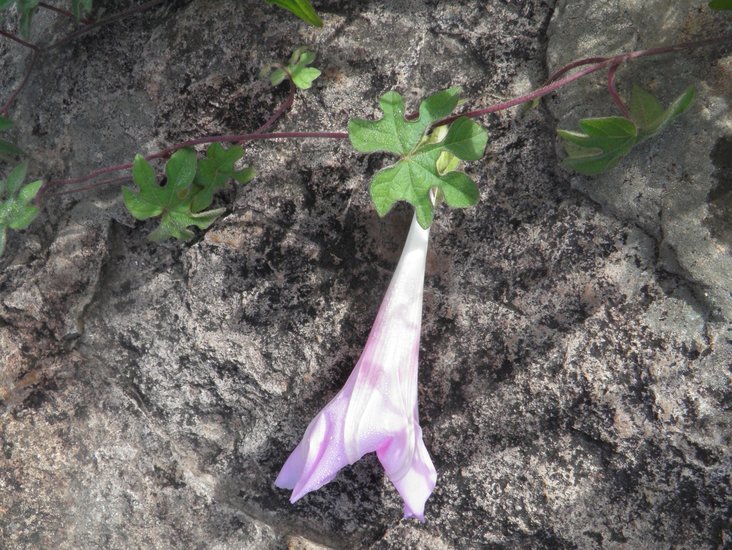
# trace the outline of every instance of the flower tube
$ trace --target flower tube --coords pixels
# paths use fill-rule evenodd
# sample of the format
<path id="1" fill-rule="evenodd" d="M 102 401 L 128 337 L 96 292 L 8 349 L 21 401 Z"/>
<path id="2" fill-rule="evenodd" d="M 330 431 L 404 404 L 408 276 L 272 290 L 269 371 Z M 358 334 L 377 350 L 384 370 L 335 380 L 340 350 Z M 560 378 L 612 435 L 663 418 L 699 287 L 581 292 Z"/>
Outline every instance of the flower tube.
<path id="1" fill-rule="evenodd" d="M 424 506 L 436 483 L 436 472 L 423 441 L 418 415 L 418 390 L 417 379 L 424 276 L 429 231 L 421 228 L 414 217 L 402 254 L 361 356 L 343 388 L 318 414 L 310 423 L 301 441 L 288 458 L 275 482 L 275 486 L 293 490 L 290 501 L 294 503 L 308 493 L 330 482 L 345 465 L 354 463 L 367 453 L 375 451 L 386 473 L 404 501 L 404 517 L 415 517 L 424 522 Z"/>

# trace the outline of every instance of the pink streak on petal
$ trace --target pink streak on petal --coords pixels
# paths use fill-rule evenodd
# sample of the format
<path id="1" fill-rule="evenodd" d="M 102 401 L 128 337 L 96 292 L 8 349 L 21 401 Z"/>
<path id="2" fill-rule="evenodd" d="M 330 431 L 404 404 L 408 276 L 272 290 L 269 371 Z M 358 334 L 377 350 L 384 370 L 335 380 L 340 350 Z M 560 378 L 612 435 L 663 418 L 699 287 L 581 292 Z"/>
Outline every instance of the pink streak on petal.
<path id="1" fill-rule="evenodd" d="M 342 467 L 358 460 L 366 453 L 376 451 L 388 476 L 404 500 L 406 517 L 424 518 L 424 506 L 436 483 L 436 472 L 423 441 L 418 418 L 417 395 L 417 376 L 424 276 L 429 231 L 422 229 L 413 218 L 405 246 L 391 282 L 382 303 L 362 354 L 343 388 L 310 423 L 301 441 L 287 460 L 275 482 L 278 487 L 293 489 L 292 502 L 331 481 Z"/>

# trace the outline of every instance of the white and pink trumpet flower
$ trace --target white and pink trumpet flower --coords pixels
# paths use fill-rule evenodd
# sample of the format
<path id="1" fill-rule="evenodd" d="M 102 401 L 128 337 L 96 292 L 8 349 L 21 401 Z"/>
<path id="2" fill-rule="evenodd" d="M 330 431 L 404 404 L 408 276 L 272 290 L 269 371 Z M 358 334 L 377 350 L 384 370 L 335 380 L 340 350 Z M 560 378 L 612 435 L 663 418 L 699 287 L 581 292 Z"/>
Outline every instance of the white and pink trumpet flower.
<path id="1" fill-rule="evenodd" d="M 404 500 L 404 517 L 415 517 L 424 522 L 424 507 L 435 486 L 437 474 L 423 441 L 418 415 L 418 364 L 424 277 L 429 231 L 420 227 L 415 218 L 412 222 L 402 254 L 361 356 L 343 388 L 310 423 L 301 441 L 288 458 L 275 482 L 276 486 L 293 490 L 290 501 L 294 503 L 308 493 L 330 482 L 345 465 L 354 463 L 367 453 L 375 451 L 388 476 Z"/>

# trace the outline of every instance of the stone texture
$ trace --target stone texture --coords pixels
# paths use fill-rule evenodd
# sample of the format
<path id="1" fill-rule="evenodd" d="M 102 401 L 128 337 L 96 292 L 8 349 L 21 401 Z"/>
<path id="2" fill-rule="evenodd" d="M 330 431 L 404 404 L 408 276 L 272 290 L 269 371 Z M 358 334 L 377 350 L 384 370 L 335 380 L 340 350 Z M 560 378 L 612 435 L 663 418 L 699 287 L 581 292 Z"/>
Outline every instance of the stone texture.
<path id="1" fill-rule="evenodd" d="M 727 197 L 730 192 L 727 169 L 732 128 L 729 87 L 732 60 L 728 44 L 726 50 L 719 47 L 708 47 L 688 54 L 649 58 L 625 65 L 618 73 L 620 92 L 627 97 L 633 82 L 669 103 L 689 85 L 694 85 L 700 94 L 689 112 L 663 136 L 639 146 L 615 169 L 599 177 L 574 176 L 571 180 L 573 186 L 625 221 L 637 224 L 660 242 L 659 251 L 664 267 L 685 277 L 693 284 L 697 297 L 708 304 L 714 317 L 729 320 L 732 316 L 732 294 L 730 280 L 732 269 L 732 241 L 724 230 L 732 216 Z M 688 0 L 670 3 L 660 0 L 641 2 L 626 0 L 615 3 L 565 0 L 558 3 L 548 33 L 547 60 L 553 69 L 579 58 L 594 56 L 601 51 L 607 55 L 728 34 L 732 31 L 732 21 L 721 12 L 700 8 L 698 3 Z M 579 118 L 620 114 L 612 105 L 602 79 L 596 78 L 561 92 L 549 105 L 560 127 L 575 129 Z"/>
<path id="2" fill-rule="evenodd" d="M 546 109 L 504 112 L 485 120 L 493 140 L 486 158 L 467 167 L 481 186 L 481 204 L 469 210 L 437 213 L 427 268 L 420 381 L 420 412 L 426 443 L 440 475 L 423 524 L 401 518 L 400 499 L 371 455 L 295 505 L 271 483 L 310 419 L 343 384 L 360 353 L 406 235 L 411 213 L 402 206 L 380 220 L 368 203 L 367 180 L 388 157 L 358 155 L 340 141 L 253 143 L 247 151 L 260 176 L 245 188 L 228 190 L 217 199 L 228 214 L 191 242 L 153 244 L 144 239 L 155 223 L 137 222 L 124 212 L 116 189 L 53 197 L 29 231 L 13 235 L 0 265 L 0 546 L 11 548 L 616 548 L 711 548 L 729 545 L 729 371 L 732 342 L 723 296 L 724 272 L 692 267 L 658 211 L 690 173 L 697 179 L 689 225 L 696 212 L 716 217 L 707 239 L 726 235 L 726 146 L 717 120 L 686 116 L 654 144 L 647 144 L 590 191 L 590 181 L 567 174 L 557 163 L 554 116 L 565 127 L 601 105 L 602 77 L 559 92 Z M 244 132 L 259 125 L 285 96 L 257 81 L 258 68 L 305 42 L 316 46 L 324 75 L 276 129 L 344 129 L 350 116 L 373 116 L 381 93 L 397 88 L 413 103 L 433 90 L 461 84 L 471 105 L 483 105 L 540 86 L 549 68 L 576 56 L 654 45 L 657 22 L 640 2 L 617 4 L 638 29 L 619 26 L 579 43 L 604 3 L 584 2 L 319 2 L 326 26 L 316 31 L 257 2 L 175 2 L 89 35 L 43 58 L 13 112 L 18 140 L 33 152 L 33 174 L 69 178 L 197 134 Z M 642 66 L 660 82 L 691 61 L 701 88 L 697 105 L 720 110 L 725 103 L 710 81 L 727 59 L 712 49 Z M 649 178 L 644 208 L 630 210 L 623 170 L 634 176 L 644 162 L 666 172 L 663 180 Z M 2 46 L 0 79 L 5 93 L 14 80 L 22 51 Z M 69 23 L 46 17 L 36 32 L 61 36 Z M 709 264 L 723 266 L 726 244 Z M 690 19 L 673 9 L 668 24 Z M 694 145 L 678 150 L 690 130 Z M 707 192 L 711 207 L 698 202 Z M 110 1 L 110 11 L 127 5 Z"/>

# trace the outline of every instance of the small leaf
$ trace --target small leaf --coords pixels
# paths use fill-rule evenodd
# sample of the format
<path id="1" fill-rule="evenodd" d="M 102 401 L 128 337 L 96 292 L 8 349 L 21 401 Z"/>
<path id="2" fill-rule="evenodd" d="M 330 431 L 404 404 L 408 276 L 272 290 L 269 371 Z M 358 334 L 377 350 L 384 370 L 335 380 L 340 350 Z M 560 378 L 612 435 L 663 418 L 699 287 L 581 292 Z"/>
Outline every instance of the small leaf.
<path id="1" fill-rule="evenodd" d="M 309 89 L 312 85 L 313 81 L 319 77 L 321 73 L 320 69 L 309 67 L 301 68 L 297 67 L 292 74 L 293 83 L 300 89 Z"/>
<path id="2" fill-rule="evenodd" d="M 267 0 L 267 2 L 289 11 L 304 21 L 316 27 L 321 27 L 323 23 L 314 8 L 308 0 Z"/>
<path id="3" fill-rule="evenodd" d="M 244 153 L 241 146 L 233 146 L 226 150 L 219 143 L 214 143 L 207 149 L 207 159 L 199 160 L 191 206 L 192 212 L 198 212 L 208 207 L 212 202 L 214 193 L 232 179 L 245 184 L 254 177 L 254 171 L 251 167 L 239 171 L 234 168 L 235 163 L 241 159 Z"/>
<path id="4" fill-rule="evenodd" d="M 651 94 L 634 84 L 632 89 L 629 109 L 633 120 L 639 128 L 639 132 L 643 131 L 645 132 L 652 127 L 663 117 L 664 109 L 661 103 Z"/>
<path id="5" fill-rule="evenodd" d="M 285 79 L 286 75 L 285 71 L 282 69 L 275 69 L 270 75 L 270 81 L 272 86 L 277 86 Z"/>
<path id="6" fill-rule="evenodd" d="M 320 76 L 321 71 L 313 67 L 308 67 L 315 59 L 315 54 L 303 47 L 296 49 L 290 57 L 288 65 L 284 67 L 276 65 L 271 65 L 262 69 L 261 76 L 264 76 L 272 71 L 269 76 L 272 86 L 277 86 L 289 76 L 295 86 L 299 89 L 309 89 L 312 85 L 313 81 Z"/>
<path id="7" fill-rule="evenodd" d="M 732 10 L 732 0 L 711 0 L 708 4 L 710 8 L 718 10 Z"/>
<path id="8" fill-rule="evenodd" d="M 20 15 L 20 19 L 19 23 L 20 33 L 24 38 L 29 38 L 30 32 L 30 28 L 33 15 L 40 0 L 16 0 L 16 4 Z"/>
<path id="9" fill-rule="evenodd" d="M 31 203 L 44 183 L 40 180 L 23 185 L 23 183 L 27 170 L 27 162 L 23 162 L 12 170 L 5 180 L 0 180 L 0 256 L 4 250 L 6 238 L 7 228 L 17 230 L 26 229 L 39 213 L 39 209 Z"/>
<path id="10" fill-rule="evenodd" d="M 92 5 L 92 0 L 72 0 L 72 12 L 78 24 L 82 16 L 91 11 Z"/>
<path id="11" fill-rule="evenodd" d="M 11 171 L 6 180 L 6 192 L 10 195 L 15 195 L 20 188 L 26 175 L 28 164 L 25 160 Z"/>
<path id="12" fill-rule="evenodd" d="M 14 124 L 12 120 L 8 118 L 1 116 L 0 117 L 0 131 L 4 131 L 9 129 L 13 127 Z M 1 10 L 1 5 L 0 8 Z"/>
<path id="13" fill-rule="evenodd" d="M 630 107 L 631 116 L 638 126 L 638 134 L 643 140 L 658 133 L 670 124 L 676 118 L 690 107 L 695 96 L 695 89 L 692 85 L 686 90 L 664 110 L 660 102 L 649 93 L 634 85 L 631 96 Z"/>
<path id="14" fill-rule="evenodd" d="M 637 141 L 637 130 L 635 125 L 629 120 L 623 117 L 607 117 L 603 118 L 584 119 L 579 122 L 582 132 L 558 130 L 559 135 L 565 140 L 565 149 L 568 154 L 565 163 L 578 172 L 588 175 L 595 175 L 611 168 L 616 165 L 623 156 L 627 154 Z"/>
<path id="15" fill-rule="evenodd" d="M 43 182 L 41 180 L 37 180 L 37 181 L 27 184 L 20 189 L 18 193 L 18 202 L 23 205 L 29 204 L 35 197 L 42 186 Z"/>
<path id="16" fill-rule="evenodd" d="M 5 140 L 0 140 L 0 155 L 11 157 L 20 156 L 24 154 L 22 150 L 12 143 Z"/>
<path id="17" fill-rule="evenodd" d="M 470 160 L 474 161 L 482 158 L 488 139 L 487 134 L 483 128 L 472 120 L 466 117 L 460 117 L 451 124 L 447 135 L 441 144 L 461 160 Z"/>

